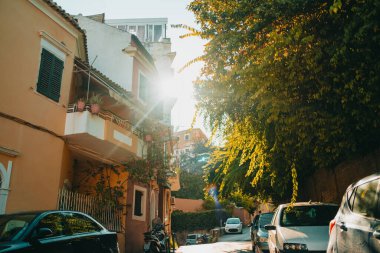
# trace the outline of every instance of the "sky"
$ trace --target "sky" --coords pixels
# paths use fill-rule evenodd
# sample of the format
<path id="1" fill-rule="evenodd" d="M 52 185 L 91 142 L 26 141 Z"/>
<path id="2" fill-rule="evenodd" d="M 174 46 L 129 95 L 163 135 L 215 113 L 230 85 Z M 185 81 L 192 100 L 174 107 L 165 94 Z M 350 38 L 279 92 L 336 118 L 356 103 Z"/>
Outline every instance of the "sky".
<path id="1" fill-rule="evenodd" d="M 193 96 L 193 86 L 192 82 L 199 75 L 202 64 L 198 63 L 192 65 L 180 73 L 177 71 L 188 62 L 198 56 L 202 55 L 205 42 L 198 38 L 190 37 L 183 39 L 178 38 L 181 35 L 187 33 L 185 29 L 171 28 L 171 24 L 184 24 L 193 27 L 197 27 L 193 13 L 185 9 L 192 0 L 108 0 L 53 0 L 59 5 L 68 13 L 74 15 L 78 14 L 91 15 L 105 13 L 105 19 L 140 18 L 168 18 L 168 26 L 167 37 L 171 38 L 172 46 L 172 51 L 176 52 L 176 56 L 173 62 L 172 67 L 175 71 L 174 81 L 170 88 L 171 95 L 177 98 L 177 102 L 172 111 L 172 124 L 174 127 L 174 131 L 178 131 L 190 128 L 195 110 L 194 108 L 195 102 Z M 198 118 L 194 127 L 200 127 L 209 137 L 209 131 L 203 125 L 202 119 Z"/>

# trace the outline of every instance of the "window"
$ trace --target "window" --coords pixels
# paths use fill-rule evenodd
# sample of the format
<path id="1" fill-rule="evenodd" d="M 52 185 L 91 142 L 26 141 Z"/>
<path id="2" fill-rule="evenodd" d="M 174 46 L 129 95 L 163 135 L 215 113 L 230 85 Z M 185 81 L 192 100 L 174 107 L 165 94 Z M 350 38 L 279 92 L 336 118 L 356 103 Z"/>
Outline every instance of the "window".
<path id="1" fill-rule="evenodd" d="M 374 180 L 367 183 L 361 185 L 357 187 L 354 200 L 352 207 L 353 212 L 360 214 L 367 217 L 375 217 L 376 213 L 377 205 L 377 190 L 379 182 L 379 180 Z"/>
<path id="2" fill-rule="evenodd" d="M 190 135 L 189 134 L 185 134 L 184 139 L 186 141 L 188 141 L 190 139 Z"/>
<path id="3" fill-rule="evenodd" d="M 142 202 L 143 192 L 139 191 L 135 191 L 135 200 L 134 215 L 137 216 L 142 216 Z"/>
<path id="4" fill-rule="evenodd" d="M 123 31 L 127 31 L 127 27 L 129 26 L 123 25 L 118 25 L 117 28 Z"/>
<path id="5" fill-rule="evenodd" d="M 57 213 L 51 213 L 53 214 L 49 214 L 42 219 L 37 226 L 37 230 L 40 228 L 47 228 L 51 230 L 52 231 L 52 235 L 49 236 L 59 236 L 64 235 L 64 230 L 65 230 L 64 226 L 64 222 L 63 217 L 61 214 Z"/>
<path id="6" fill-rule="evenodd" d="M 103 229 L 100 227 L 93 221 L 87 217 L 77 213 L 67 213 L 66 215 L 65 213 L 66 220 L 68 224 L 68 230 L 69 230 L 71 234 L 88 233 L 100 231 Z"/>
<path id="7" fill-rule="evenodd" d="M 147 192 L 145 188 L 135 185 L 134 188 L 133 210 L 133 219 L 143 221 L 145 221 L 145 216 L 146 202 L 146 198 Z"/>
<path id="8" fill-rule="evenodd" d="M 132 25 L 134 26 L 129 26 L 129 29 L 128 29 L 130 33 L 135 34 L 136 36 L 137 29 L 136 31 L 136 26 Z"/>
<path id="9" fill-rule="evenodd" d="M 148 79 L 141 73 L 140 72 L 139 79 L 139 84 L 138 95 L 139 99 L 140 99 L 144 102 L 146 102 L 148 100 L 149 94 L 149 90 L 150 84 Z"/>
<path id="10" fill-rule="evenodd" d="M 59 101 L 60 95 L 61 84 L 62 76 L 64 65 L 64 61 L 58 57 L 49 50 L 43 47 L 42 49 L 40 67 L 37 85 L 37 92 L 38 92 L 57 102 Z"/>
<path id="11" fill-rule="evenodd" d="M 158 42 L 162 37 L 162 25 L 154 25 L 154 42 Z"/>
<path id="12" fill-rule="evenodd" d="M 144 42 L 145 40 L 145 26 L 138 26 L 137 29 L 137 36 L 140 40 Z"/>
<path id="13" fill-rule="evenodd" d="M 292 209 L 288 210 L 286 208 L 282 210 L 282 213 L 280 219 L 280 225 L 284 227 L 297 226 L 328 226 L 329 222 L 333 219 L 338 209 L 338 206 L 328 205 L 316 205 L 314 206 L 294 206 Z"/>

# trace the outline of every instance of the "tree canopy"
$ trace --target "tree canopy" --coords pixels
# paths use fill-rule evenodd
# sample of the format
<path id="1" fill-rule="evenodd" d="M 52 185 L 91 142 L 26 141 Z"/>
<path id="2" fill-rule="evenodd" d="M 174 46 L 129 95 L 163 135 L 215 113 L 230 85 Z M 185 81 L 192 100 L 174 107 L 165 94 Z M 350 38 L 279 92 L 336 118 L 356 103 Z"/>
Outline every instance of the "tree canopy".
<path id="1" fill-rule="evenodd" d="M 208 40 L 202 60 L 205 64 L 195 84 L 198 107 L 211 126 L 219 128 L 225 138 L 225 145 L 213 153 L 209 162 L 210 180 L 219 185 L 221 194 L 228 194 L 237 189 L 253 194 L 276 199 L 296 199 L 299 181 L 311 174 L 317 168 L 329 168 L 348 158 L 379 147 L 380 139 L 380 69 L 379 58 L 380 52 L 379 0 L 362 1 L 356 0 L 315 1 L 293 0 L 193 0 L 188 7 L 194 14 L 201 29 L 192 33 Z"/>
<path id="2" fill-rule="evenodd" d="M 190 152 L 182 154 L 180 157 L 180 190 L 176 192 L 172 192 L 172 195 L 179 198 L 198 199 L 204 199 L 204 193 L 205 183 L 203 178 L 204 176 L 204 168 L 203 168 L 206 164 L 212 151 L 212 147 L 206 147 L 203 142 L 195 143 L 194 149 Z"/>

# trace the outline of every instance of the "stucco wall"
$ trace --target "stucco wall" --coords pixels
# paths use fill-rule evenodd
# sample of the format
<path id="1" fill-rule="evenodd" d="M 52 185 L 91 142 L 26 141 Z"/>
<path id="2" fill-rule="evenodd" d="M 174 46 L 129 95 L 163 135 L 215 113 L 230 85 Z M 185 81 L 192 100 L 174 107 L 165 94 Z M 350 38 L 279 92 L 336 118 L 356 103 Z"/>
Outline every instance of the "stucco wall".
<path id="1" fill-rule="evenodd" d="M 239 217 L 241 221 L 242 221 L 244 225 L 247 225 L 251 223 L 251 216 L 247 210 L 243 208 L 236 208 L 236 206 L 233 210 L 232 215 L 234 217 Z"/>
<path id="2" fill-rule="evenodd" d="M 72 77 L 73 61 L 76 51 L 76 38 L 65 29 L 58 24 L 28 1 L 0 1 L 0 29 L 2 33 L 0 44 L 0 68 L 3 74 L 0 77 L 1 89 L 0 96 L 0 111 L 23 119 L 38 125 L 43 126 L 61 135 L 63 134 L 65 123 L 65 115 Z M 72 52 L 66 55 L 61 88 L 61 95 L 58 103 L 51 100 L 36 91 L 40 63 L 41 45 L 41 30 L 52 36 L 55 40 L 65 44 L 68 49 Z M 51 11 L 51 15 L 67 26 L 67 21 L 63 20 L 55 11 Z M 48 7 L 41 2 L 41 6 L 48 9 Z"/>
<path id="3" fill-rule="evenodd" d="M 173 210 L 181 210 L 185 212 L 194 212 L 198 211 L 202 209 L 203 200 L 200 199 L 198 200 L 189 199 L 175 198 L 175 205 L 173 206 Z"/>
<path id="4" fill-rule="evenodd" d="M 56 209 L 58 190 L 65 177 L 69 175 L 67 169 L 71 167 L 69 160 L 63 157 L 64 149 L 64 141 L 58 137 L 64 134 L 66 111 L 73 72 L 74 57 L 78 56 L 77 43 L 81 32 L 55 10 L 50 7 L 43 1 L 38 0 L 22 1 L 9 1 L 0 1 L 0 29 L 2 33 L 0 41 L 0 68 L 2 72 L 0 76 L 0 112 L 14 117 L 16 121 L 0 116 L 0 146 L 17 151 L 19 155 L 12 157 L 6 154 L 0 154 L 1 164 L 6 165 L 9 161 L 13 161 L 6 212 L 33 210 Z M 59 55 L 63 55 L 64 65 L 59 101 L 56 102 L 37 92 L 37 85 L 43 41 L 47 42 L 53 51 L 57 50 Z M 25 125 L 23 121 L 35 126 L 39 126 L 46 129 L 38 129 Z"/>
<path id="5" fill-rule="evenodd" d="M 365 156 L 350 160 L 340 164 L 332 170 L 321 169 L 315 172 L 306 182 L 304 186 L 300 187 L 300 189 L 304 189 L 301 193 L 301 198 L 308 200 L 330 202 L 340 203 L 343 195 L 348 186 L 358 180 L 364 177 L 380 171 L 380 149 L 374 152 Z"/>
<path id="6" fill-rule="evenodd" d="M 124 32 L 118 29 L 82 16 L 76 16 L 80 25 L 86 32 L 88 44 L 89 63 L 99 70 L 105 75 L 128 91 L 131 91 L 132 87 L 132 80 L 133 58 L 121 51 L 131 43 L 131 34 L 127 32 Z"/>
<path id="7" fill-rule="evenodd" d="M 13 166 L 10 181 L 10 189 L 6 209 L 7 213 L 19 211 L 52 209 L 56 209 L 58 191 L 61 173 L 62 159 L 62 154 L 64 147 L 64 141 L 49 134 L 0 117 L 0 145 L 19 152 L 19 156 L 15 157 L 0 154 L 0 161 L 5 167 L 9 161 L 13 161 Z"/>

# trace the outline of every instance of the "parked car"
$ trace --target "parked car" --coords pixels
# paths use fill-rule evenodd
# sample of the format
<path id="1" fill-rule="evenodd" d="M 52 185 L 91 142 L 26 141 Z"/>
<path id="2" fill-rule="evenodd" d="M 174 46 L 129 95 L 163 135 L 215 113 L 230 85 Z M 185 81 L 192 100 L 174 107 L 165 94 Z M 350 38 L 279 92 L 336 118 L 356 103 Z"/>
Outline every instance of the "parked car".
<path id="1" fill-rule="evenodd" d="M 186 245 L 191 245 L 198 244 L 200 241 L 202 237 L 202 235 L 200 234 L 188 234 L 186 240 Z"/>
<path id="2" fill-rule="evenodd" d="M 269 212 L 267 213 L 260 213 L 262 214 L 256 216 L 253 221 L 251 225 L 250 234 L 251 234 L 252 248 L 253 252 L 268 252 L 269 250 L 267 241 L 268 239 L 268 231 L 263 227 L 266 225 L 271 224 L 272 219 L 274 214 L 273 212 Z"/>
<path id="3" fill-rule="evenodd" d="M 228 218 L 225 224 L 225 233 L 242 233 L 242 228 L 243 226 L 241 221 L 240 218 Z"/>
<path id="4" fill-rule="evenodd" d="M 68 253 L 86 252 L 91 253 L 118 253 L 119 249 L 117 239 L 117 233 L 109 231 L 94 219 L 84 213 L 69 211 L 44 211 L 42 212 L 29 212 L 13 214 L 0 215 L 0 252 L 10 252 L 47 253 L 51 252 Z"/>
<path id="5" fill-rule="evenodd" d="M 303 202 L 301 203 L 294 203 L 292 208 L 289 203 L 280 205 L 275 212 L 271 225 L 265 225 L 265 227 L 268 231 L 268 245 L 270 253 L 287 252 L 304 252 L 308 251 L 315 252 L 326 252 L 329 237 L 328 233 L 329 221 L 336 215 L 339 205 L 316 202 Z"/>
<path id="6" fill-rule="evenodd" d="M 330 237 L 327 252 L 369 252 L 380 252 L 380 173 L 378 173 L 367 177 L 348 187 L 343 197 L 342 203 L 336 216 L 330 223 Z"/>

